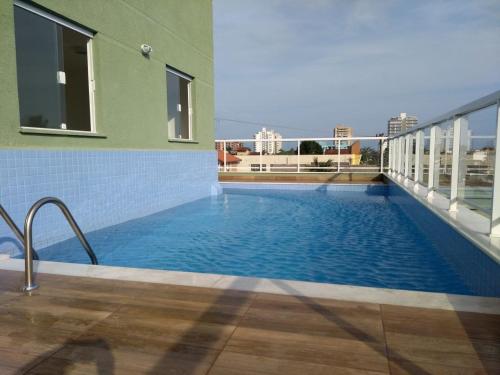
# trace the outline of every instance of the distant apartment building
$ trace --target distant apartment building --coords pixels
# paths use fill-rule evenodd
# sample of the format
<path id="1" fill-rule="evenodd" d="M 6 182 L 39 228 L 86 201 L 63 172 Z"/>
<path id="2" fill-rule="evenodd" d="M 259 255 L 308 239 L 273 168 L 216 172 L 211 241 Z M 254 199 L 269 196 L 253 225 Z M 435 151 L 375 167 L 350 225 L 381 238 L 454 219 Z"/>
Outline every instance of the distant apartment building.
<path id="1" fill-rule="evenodd" d="M 262 128 L 262 130 L 258 132 L 254 135 L 255 142 L 254 143 L 254 152 L 261 152 L 269 154 L 275 154 L 279 152 L 282 148 L 282 136 L 278 133 L 273 130 L 267 130 L 266 128 Z"/>
<path id="2" fill-rule="evenodd" d="M 416 116 L 412 116 L 405 113 L 400 113 L 399 116 L 390 118 L 388 122 L 388 127 L 387 132 L 388 136 L 393 136 L 398 134 L 404 132 L 409 129 L 416 126 L 418 121 Z"/>
<path id="3" fill-rule="evenodd" d="M 334 138 L 349 138 L 353 137 L 353 128 L 351 127 L 346 126 L 342 125 L 337 125 L 334 129 L 333 134 Z M 338 144 L 340 149 L 346 149 L 352 145 L 352 140 L 345 140 L 347 141 L 334 142 L 334 146 L 335 148 Z"/>
<path id="4" fill-rule="evenodd" d="M 242 142 L 226 142 L 226 151 L 229 147 L 230 150 L 235 151 L 236 151 L 245 147 L 244 146 Z M 225 150 L 224 149 L 224 142 L 216 142 L 216 150 L 221 151 Z"/>

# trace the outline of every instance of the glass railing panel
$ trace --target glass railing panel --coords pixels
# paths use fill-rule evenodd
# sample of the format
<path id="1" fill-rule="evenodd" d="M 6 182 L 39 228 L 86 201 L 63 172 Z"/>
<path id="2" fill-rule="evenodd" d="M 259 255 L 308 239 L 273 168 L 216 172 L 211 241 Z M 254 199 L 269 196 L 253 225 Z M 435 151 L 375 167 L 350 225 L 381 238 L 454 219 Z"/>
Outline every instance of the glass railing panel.
<path id="1" fill-rule="evenodd" d="M 429 165 L 430 145 L 430 127 L 428 127 L 424 129 L 424 148 L 422 164 L 423 165 L 422 184 L 425 186 L 429 185 L 428 184 L 429 172 Z"/>
<path id="2" fill-rule="evenodd" d="M 493 185 L 496 136 L 496 106 L 491 106 L 479 111 L 474 112 L 468 115 L 467 149 L 465 160 L 465 183 L 464 190 L 461 194 L 462 202 L 473 210 L 477 210 L 483 213 L 491 213 L 493 190 Z"/>
<path id="3" fill-rule="evenodd" d="M 412 134 L 411 140 L 410 151 L 410 170 L 409 179 L 414 180 L 415 180 L 415 165 L 416 157 L 415 159 L 416 149 L 416 134 Z"/>
<path id="4" fill-rule="evenodd" d="M 440 125 L 441 130 L 440 145 L 440 156 L 439 179 L 439 185 L 438 189 L 439 193 L 449 198 L 450 197 L 451 181 L 452 167 L 453 159 L 452 161 L 453 141 L 453 121 L 447 121 Z"/>

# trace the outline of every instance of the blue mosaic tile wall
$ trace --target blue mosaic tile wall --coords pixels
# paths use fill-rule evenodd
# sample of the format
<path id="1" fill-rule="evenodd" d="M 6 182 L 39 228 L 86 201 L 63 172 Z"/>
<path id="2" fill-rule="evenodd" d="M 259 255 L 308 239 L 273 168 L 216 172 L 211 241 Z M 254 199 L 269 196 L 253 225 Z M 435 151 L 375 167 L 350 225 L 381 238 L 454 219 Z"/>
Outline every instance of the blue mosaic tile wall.
<path id="1" fill-rule="evenodd" d="M 398 205 L 412 223 L 426 233 L 429 238 L 433 241 L 441 255 L 456 272 L 462 277 L 465 284 L 479 295 L 484 295 L 493 296 L 500 295 L 500 265 L 497 263 L 476 246 L 443 220 L 411 196 L 400 187 L 389 181 L 389 192 L 388 199 Z"/>
<path id="2" fill-rule="evenodd" d="M 291 190 L 310 191 L 312 190 L 326 192 L 331 192 L 335 191 L 344 192 L 362 192 L 371 193 L 379 195 L 382 195 L 388 192 L 386 185 L 376 184 L 340 184 L 318 183 L 253 183 L 223 182 L 220 184 L 224 190 L 239 189 L 262 190 Z"/>
<path id="3" fill-rule="evenodd" d="M 215 151 L 96 151 L 30 150 L 2 149 L 0 153 L 0 202 L 22 230 L 26 213 L 33 203 L 42 197 L 54 196 L 63 200 L 72 212 L 83 231 L 87 232 L 141 217 L 175 206 L 221 192 L 217 179 L 217 163 Z M 33 231 L 35 248 L 41 248 L 72 237 L 72 231 L 57 208 L 53 206 L 44 206 L 36 217 Z M 19 254 L 22 248 L 4 222 L 0 219 L 0 252 L 15 255 Z"/>

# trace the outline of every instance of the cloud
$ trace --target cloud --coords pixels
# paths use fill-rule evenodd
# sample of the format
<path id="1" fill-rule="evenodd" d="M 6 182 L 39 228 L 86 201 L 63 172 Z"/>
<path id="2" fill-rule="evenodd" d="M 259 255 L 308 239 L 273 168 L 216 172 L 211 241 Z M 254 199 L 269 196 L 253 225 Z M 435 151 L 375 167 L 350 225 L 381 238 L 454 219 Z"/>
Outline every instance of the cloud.
<path id="1" fill-rule="evenodd" d="M 276 0 L 266 1 L 214 0 L 216 113 L 221 116 L 301 127 L 311 130 L 311 136 L 329 136 L 335 123 L 347 123 L 354 126 L 358 134 L 372 134 L 385 130 L 387 119 L 398 112 L 414 113 L 424 120 L 497 89 L 500 85 L 500 6 L 494 1 L 421 1 L 417 2 L 397 1 L 321 1 Z M 254 129 L 220 127 L 218 136 L 249 136 Z M 287 136 L 302 135 L 292 130 L 285 130 Z"/>

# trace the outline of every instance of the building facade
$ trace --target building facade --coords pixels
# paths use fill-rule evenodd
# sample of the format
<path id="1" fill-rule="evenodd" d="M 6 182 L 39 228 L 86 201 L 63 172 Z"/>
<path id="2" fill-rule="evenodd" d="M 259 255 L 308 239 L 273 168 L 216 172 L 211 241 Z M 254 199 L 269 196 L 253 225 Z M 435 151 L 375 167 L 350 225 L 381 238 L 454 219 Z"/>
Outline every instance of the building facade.
<path id="1" fill-rule="evenodd" d="M 388 122 L 387 133 L 388 137 L 393 136 L 403 132 L 414 127 L 418 125 L 418 121 L 416 116 L 407 115 L 407 113 L 400 113 L 399 116 L 394 117 L 390 118 Z"/>
<path id="2" fill-rule="evenodd" d="M 282 136 L 278 133 L 273 130 L 267 130 L 266 128 L 262 128 L 262 130 L 258 132 L 254 136 L 255 141 L 254 144 L 254 152 L 261 152 L 269 154 L 275 154 L 279 152 L 282 148 Z"/>
<path id="3" fill-rule="evenodd" d="M 55 196 L 65 201 L 84 231 L 94 230 L 150 214 L 218 192 L 216 153 L 214 149 L 214 100 L 213 79 L 212 2 L 192 0 L 166 2 L 162 1 L 98 0 L 76 1 L 41 0 L 25 2 L 17 1 L 0 1 L 0 87 L 0 202 L 21 228 L 29 207 L 43 196 Z M 72 233 L 59 212 L 52 208 L 44 208 L 37 217 L 35 228 L 35 247 L 39 248 L 71 237 Z M 10 230 L 0 219 L 0 237 L 14 238 Z M 19 248 L 5 241 L 0 250 L 9 250 Z"/>
<path id="4" fill-rule="evenodd" d="M 337 125 L 334 129 L 333 134 L 334 138 L 352 138 L 353 136 L 353 128 L 351 127 L 346 126 L 342 125 Z M 348 140 L 344 141 L 334 141 L 334 148 L 338 145 L 340 149 L 345 149 L 351 146 L 352 142 L 352 140 L 346 141 Z"/>
<path id="5" fill-rule="evenodd" d="M 236 151 L 241 149 L 244 148 L 244 144 L 241 142 L 233 141 L 235 142 L 226 142 L 225 144 L 226 146 L 226 150 L 229 149 L 232 151 Z M 216 142 L 215 145 L 216 150 L 220 150 L 220 151 L 224 150 L 224 142 Z"/>

